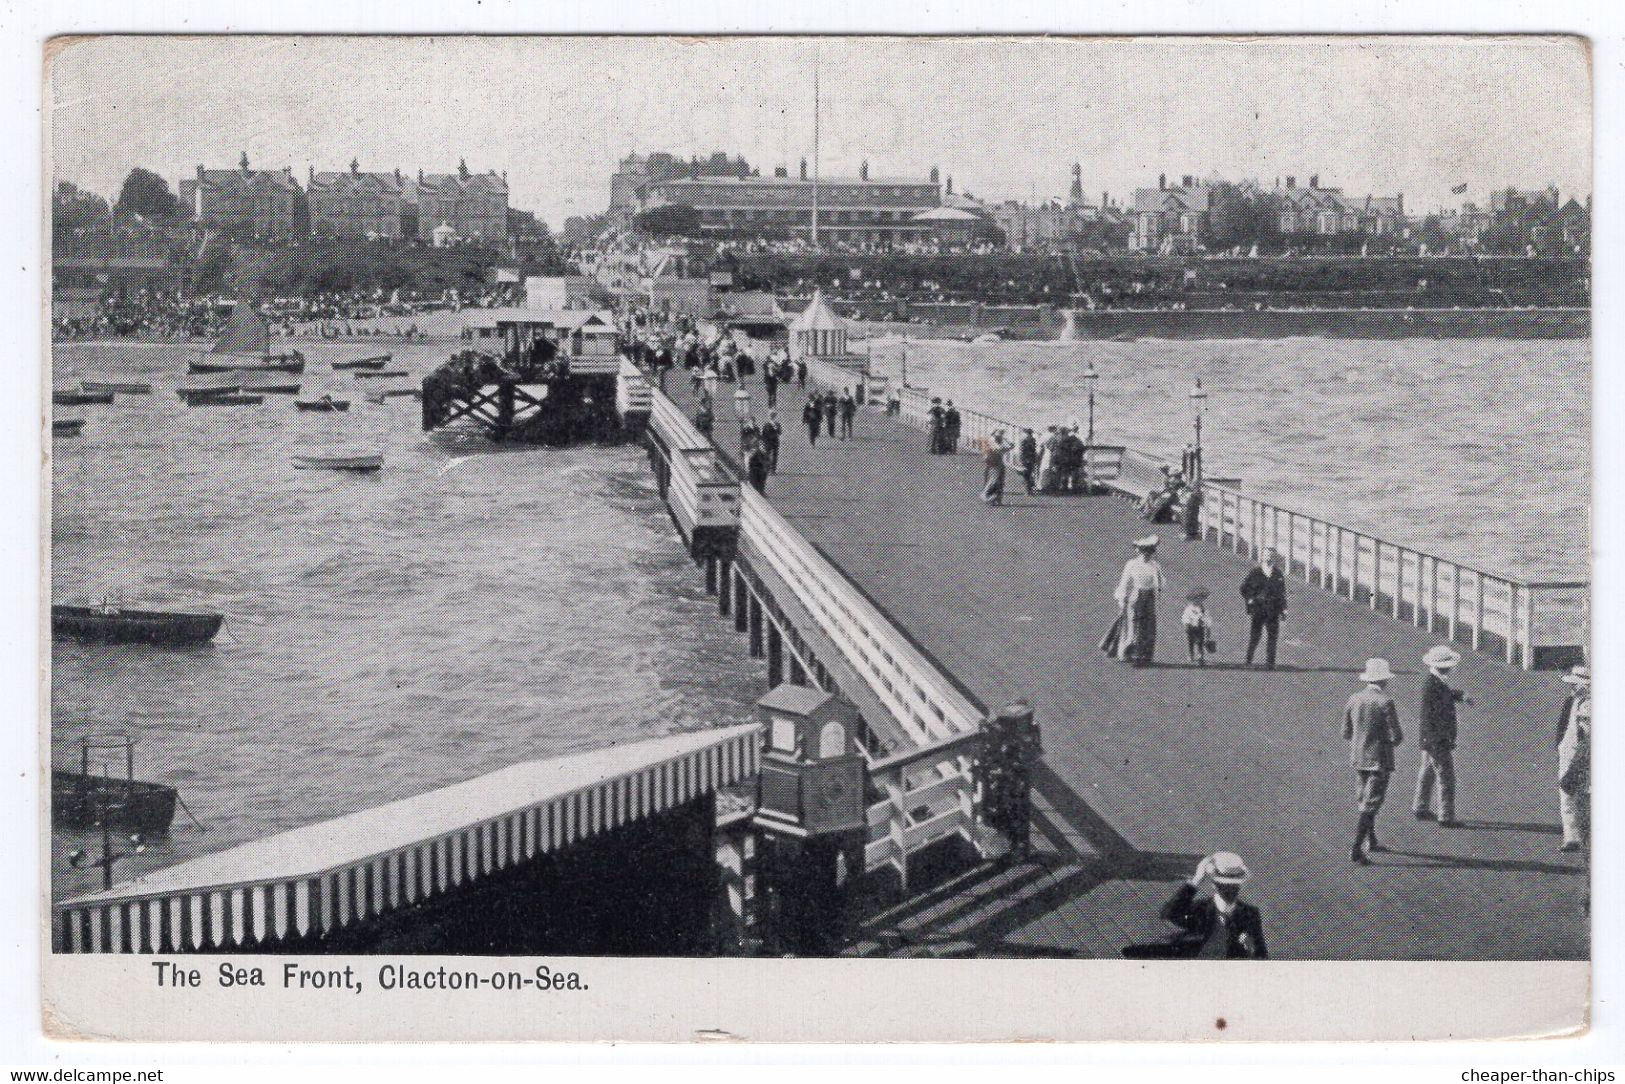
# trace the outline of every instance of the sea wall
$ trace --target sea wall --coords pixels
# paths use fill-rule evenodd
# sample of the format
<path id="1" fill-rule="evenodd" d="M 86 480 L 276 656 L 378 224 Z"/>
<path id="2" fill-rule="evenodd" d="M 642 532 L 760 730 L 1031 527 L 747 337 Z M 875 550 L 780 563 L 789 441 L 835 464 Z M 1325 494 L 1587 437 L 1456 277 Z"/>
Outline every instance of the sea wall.
<path id="1" fill-rule="evenodd" d="M 1590 336 L 1590 308 L 1488 309 L 1435 309 L 1163 310 L 1078 310 L 1073 313 L 1073 330 L 1077 339 L 1166 338 L 1176 339 L 1317 337 L 1363 339 L 1393 339 L 1414 337 L 1556 339 L 1583 338 Z"/>

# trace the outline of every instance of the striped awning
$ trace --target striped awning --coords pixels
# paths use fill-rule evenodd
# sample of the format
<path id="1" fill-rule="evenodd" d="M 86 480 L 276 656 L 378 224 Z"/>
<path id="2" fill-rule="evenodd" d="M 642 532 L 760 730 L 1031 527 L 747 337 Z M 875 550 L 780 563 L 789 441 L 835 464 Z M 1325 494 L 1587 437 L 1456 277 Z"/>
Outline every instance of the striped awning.
<path id="1" fill-rule="evenodd" d="M 109 890 L 68 899 L 53 906 L 54 942 L 58 951 L 138 953 L 227 950 L 290 938 L 317 936 L 434 897 L 487 875 L 747 779 L 757 773 L 760 725 L 751 724 L 665 737 L 515 765 L 464 782 L 346 816 L 298 828 L 158 870 Z"/>

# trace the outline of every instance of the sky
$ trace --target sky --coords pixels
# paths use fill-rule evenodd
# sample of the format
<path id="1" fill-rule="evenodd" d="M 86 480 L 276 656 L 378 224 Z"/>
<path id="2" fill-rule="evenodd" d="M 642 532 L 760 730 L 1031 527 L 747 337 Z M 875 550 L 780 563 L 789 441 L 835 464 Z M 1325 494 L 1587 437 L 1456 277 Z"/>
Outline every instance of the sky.
<path id="1" fill-rule="evenodd" d="M 1124 203 L 1161 173 L 1261 180 L 1313 176 L 1352 195 L 1403 193 L 1411 213 L 1486 199 L 1493 188 L 1558 186 L 1564 197 L 1591 192 L 1591 71 L 1581 39 L 1521 37 L 1267 38 L 778 38 L 244 37 L 103 37 L 55 42 L 48 67 L 47 130 L 50 177 L 114 196 L 130 167 L 145 166 L 176 184 L 199 165 L 230 169 L 245 150 L 254 168 L 341 170 L 355 157 L 366 170 L 449 172 L 464 158 L 471 169 L 507 171 L 511 206 L 536 211 L 551 224 L 607 208 L 610 175 L 627 152 L 740 153 L 765 174 L 813 154 L 814 70 L 822 86 L 820 157 L 823 176 L 854 175 L 866 159 L 874 176 L 925 177 L 935 165 L 962 190 L 988 200 L 1064 197 L 1076 161 L 1091 203 L 1104 191 Z"/>

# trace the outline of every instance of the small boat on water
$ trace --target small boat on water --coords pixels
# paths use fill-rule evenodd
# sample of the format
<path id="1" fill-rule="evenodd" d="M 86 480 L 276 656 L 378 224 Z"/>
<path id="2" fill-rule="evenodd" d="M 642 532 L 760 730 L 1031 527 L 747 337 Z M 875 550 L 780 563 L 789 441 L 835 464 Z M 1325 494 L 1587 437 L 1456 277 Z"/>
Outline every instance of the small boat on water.
<path id="1" fill-rule="evenodd" d="M 93 641 L 169 645 L 185 645 L 205 643 L 213 639 L 223 622 L 222 614 L 194 612 L 172 612 L 130 609 L 106 602 L 93 606 L 52 604 L 52 635 Z"/>
<path id="2" fill-rule="evenodd" d="M 375 370 L 380 369 L 391 360 L 392 355 L 387 353 L 379 356 L 343 361 L 336 361 L 332 363 L 332 370 Z"/>
<path id="3" fill-rule="evenodd" d="M 302 386 L 299 382 L 283 383 L 269 383 L 255 382 L 251 383 L 244 383 L 241 390 L 248 393 L 261 394 L 298 394 Z"/>
<path id="4" fill-rule="evenodd" d="M 377 370 L 375 371 L 354 371 L 353 376 L 356 380 L 379 378 L 391 378 L 408 376 L 409 372 L 405 370 Z"/>
<path id="5" fill-rule="evenodd" d="M 241 385 L 235 382 L 225 384 L 206 385 L 177 388 L 177 395 L 191 406 L 202 400 L 227 395 L 235 394 L 241 391 Z"/>
<path id="6" fill-rule="evenodd" d="M 112 393 L 130 395 L 150 394 L 153 386 L 149 383 L 129 382 L 118 382 L 98 380 L 82 380 L 80 386 L 83 392 L 90 393 Z"/>
<path id="7" fill-rule="evenodd" d="M 266 372 L 303 373 L 305 357 L 297 350 L 275 352 L 271 351 L 269 327 L 265 320 L 250 303 L 240 302 L 235 305 L 221 337 L 210 351 L 189 363 L 188 371 L 192 373 Z"/>
<path id="8" fill-rule="evenodd" d="M 423 394 L 421 388 L 412 387 L 414 388 L 394 388 L 383 391 L 380 396 L 384 399 L 402 397 L 408 398 L 421 399 Z"/>
<path id="9" fill-rule="evenodd" d="M 225 393 L 186 399 L 188 406 L 244 405 L 260 405 L 265 397 L 261 394 Z"/>
<path id="10" fill-rule="evenodd" d="M 320 469 L 366 473 L 375 472 L 381 469 L 383 462 L 383 454 L 358 451 L 333 450 L 333 451 L 299 454 L 292 457 L 296 469 Z"/>
<path id="11" fill-rule="evenodd" d="M 52 404 L 73 406 L 84 405 L 103 405 L 112 403 L 114 398 L 114 392 L 99 392 L 95 393 L 79 391 L 66 390 L 52 392 Z"/>
<path id="12" fill-rule="evenodd" d="M 295 406 L 302 411 L 327 412 L 344 412 L 349 410 L 350 400 L 335 399 L 330 396 L 323 396 L 322 398 L 311 400 L 295 400 Z"/>
<path id="13" fill-rule="evenodd" d="M 64 436 L 75 436 L 79 435 L 85 423 L 83 419 L 53 419 L 52 426 L 53 435 Z"/>
<path id="14" fill-rule="evenodd" d="M 170 829 L 179 797 L 176 788 L 134 778 L 134 739 L 123 733 L 90 736 L 81 740 L 80 771 L 52 770 L 52 818 L 54 826 L 80 831 L 103 826 L 117 830 L 163 834 Z M 123 753 L 125 772 L 123 777 L 92 773 L 92 752 Z"/>

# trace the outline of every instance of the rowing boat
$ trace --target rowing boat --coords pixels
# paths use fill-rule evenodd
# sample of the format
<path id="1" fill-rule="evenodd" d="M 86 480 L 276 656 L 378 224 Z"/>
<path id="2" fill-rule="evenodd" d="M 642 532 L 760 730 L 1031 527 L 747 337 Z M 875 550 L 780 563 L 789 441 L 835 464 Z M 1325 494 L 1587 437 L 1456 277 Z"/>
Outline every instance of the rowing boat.
<path id="1" fill-rule="evenodd" d="M 148 383 L 102 381 L 98 380 L 83 380 L 80 386 L 85 393 L 112 393 L 129 395 L 150 394 L 152 390 L 152 384 Z"/>
<path id="2" fill-rule="evenodd" d="M 186 403 L 190 406 L 231 405 L 257 405 L 263 402 L 264 396 L 259 394 L 226 393 L 195 398 L 188 398 Z"/>
<path id="3" fill-rule="evenodd" d="M 293 460 L 296 469 L 321 469 L 367 473 L 380 470 L 383 462 L 383 455 L 376 453 L 331 452 L 294 455 Z"/>
<path id="4" fill-rule="evenodd" d="M 53 404 L 73 406 L 82 405 L 103 405 L 112 403 L 115 395 L 111 392 L 68 391 L 53 391 L 52 398 Z"/>
<path id="5" fill-rule="evenodd" d="M 384 354 L 379 356 L 345 361 L 334 361 L 331 367 L 335 370 L 375 370 L 380 369 L 391 360 L 392 355 Z"/>
<path id="6" fill-rule="evenodd" d="M 241 387 L 244 392 L 259 394 L 298 394 L 302 385 L 298 382 L 286 383 L 255 383 L 251 384 L 246 383 Z"/>
<path id="7" fill-rule="evenodd" d="M 52 605 L 52 635 L 99 641 L 179 645 L 206 643 L 214 637 L 223 622 L 223 615 L 211 613 L 147 611 L 108 605 L 92 606 Z"/>
<path id="8" fill-rule="evenodd" d="M 407 370 L 378 370 L 376 371 L 357 371 L 353 373 L 353 378 L 359 380 L 365 379 L 402 377 L 410 375 Z"/>
<path id="9" fill-rule="evenodd" d="M 83 419 L 53 419 L 52 424 L 53 435 L 70 436 L 75 436 L 79 435 L 85 423 Z"/>
<path id="10" fill-rule="evenodd" d="M 341 412 L 348 411 L 351 401 L 328 398 L 313 400 L 295 400 L 295 406 L 302 411 L 329 412 Z"/>

